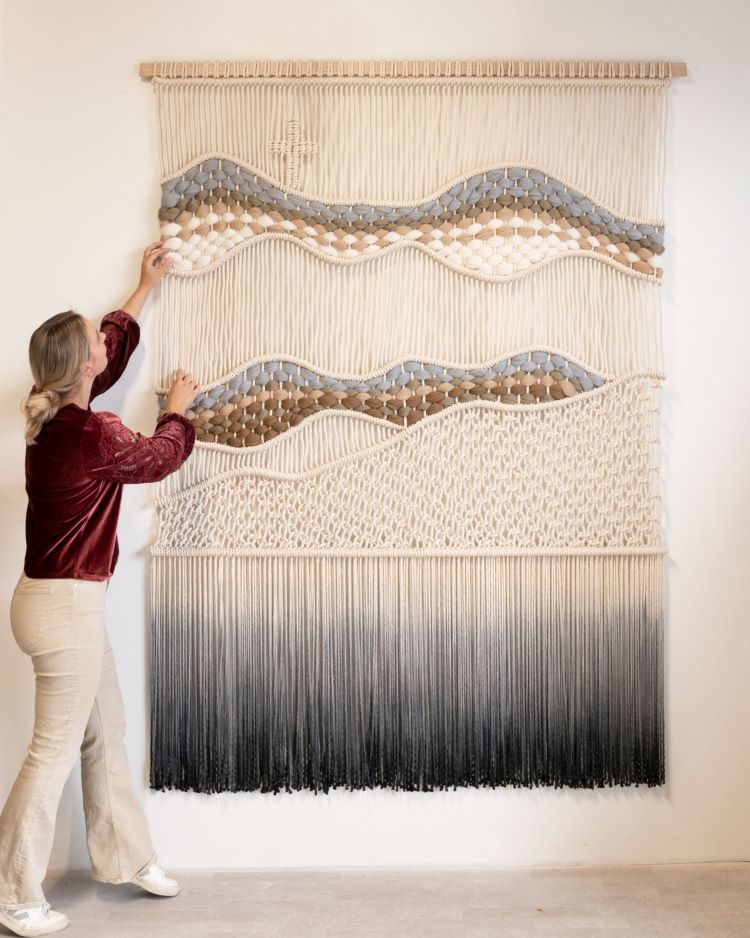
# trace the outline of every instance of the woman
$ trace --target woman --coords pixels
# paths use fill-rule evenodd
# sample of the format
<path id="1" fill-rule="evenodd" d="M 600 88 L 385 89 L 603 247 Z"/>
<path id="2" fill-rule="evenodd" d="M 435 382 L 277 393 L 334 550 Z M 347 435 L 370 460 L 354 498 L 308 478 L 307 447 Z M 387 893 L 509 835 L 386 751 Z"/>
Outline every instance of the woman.
<path id="1" fill-rule="evenodd" d="M 139 286 L 122 308 L 104 316 L 99 331 L 91 321 L 71 310 L 52 317 L 37 328 L 30 339 L 29 358 L 35 384 L 21 406 L 26 416 L 26 488 L 28 499 L 24 569 L 15 588 L 10 609 L 11 627 L 17 644 L 32 660 L 36 678 L 35 717 L 32 741 L 0 817 L 0 923 L 20 936 L 45 935 L 67 927 L 68 917 L 49 908 L 42 889 L 53 840 L 56 811 L 66 779 L 80 753 L 87 844 L 94 879 L 110 883 L 133 883 L 157 895 L 176 895 L 180 887 L 159 868 L 145 817 L 133 788 L 123 739 L 126 721 L 105 622 L 105 593 L 120 553 L 116 533 L 123 483 L 152 482 L 173 473 L 189 455 L 195 442 L 195 431 L 184 413 L 199 390 L 191 375 L 178 370 L 167 398 L 167 407 L 150 438 L 127 429 L 114 413 L 90 411 L 89 401 L 105 391 L 119 379 L 140 337 L 137 320 L 148 294 L 171 265 L 161 241 L 144 250 Z"/>

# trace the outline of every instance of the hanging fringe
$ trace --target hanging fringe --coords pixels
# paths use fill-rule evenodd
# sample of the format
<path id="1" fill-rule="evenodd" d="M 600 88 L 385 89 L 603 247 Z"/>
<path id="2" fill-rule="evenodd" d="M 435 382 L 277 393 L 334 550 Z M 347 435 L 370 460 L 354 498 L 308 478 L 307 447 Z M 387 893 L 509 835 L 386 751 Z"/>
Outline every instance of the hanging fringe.
<path id="1" fill-rule="evenodd" d="M 667 83 L 660 81 L 580 82 L 573 88 L 560 81 L 476 79 L 459 82 L 433 80 L 369 81 L 327 79 L 315 80 L 191 81 L 156 80 L 154 84 L 162 158 L 162 178 L 169 177 L 204 154 L 218 154 L 254 168 L 267 177 L 284 181 L 292 159 L 298 181 L 289 185 L 331 203 L 404 205 L 420 201 L 448 181 L 482 166 L 532 166 L 583 192 L 594 204 L 608 207 L 614 214 L 654 225 L 663 224 L 662 177 L 665 154 L 665 115 Z M 302 142 L 310 152 L 299 153 Z M 290 137 L 290 120 L 296 132 Z"/>
<path id="2" fill-rule="evenodd" d="M 427 791 L 462 786 L 562 787 L 589 788 L 617 785 L 659 785 L 664 783 L 662 569 L 661 556 L 410 558 L 357 557 L 333 558 L 162 557 L 152 557 L 151 788 L 205 792 L 358 789 L 378 787 Z"/>
<path id="3" fill-rule="evenodd" d="M 482 281 L 446 267 L 419 250 L 387 252 L 353 268 L 332 264 L 285 240 L 267 240 L 250 245 L 224 265 L 195 277 L 167 276 L 161 286 L 162 313 L 157 324 L 154 385 L 164 387 L 176 366 L 189 370 L 202 386 L 237 368 L 252 352 L 301 358 L 328 372 L 367 372 L 406 354 L 423 360 L 479 361 L 515 348 L 556 348 L 601 374 L 662 369 L 659 286 L 588 257 L 568 256 L 507 283 Z"/>

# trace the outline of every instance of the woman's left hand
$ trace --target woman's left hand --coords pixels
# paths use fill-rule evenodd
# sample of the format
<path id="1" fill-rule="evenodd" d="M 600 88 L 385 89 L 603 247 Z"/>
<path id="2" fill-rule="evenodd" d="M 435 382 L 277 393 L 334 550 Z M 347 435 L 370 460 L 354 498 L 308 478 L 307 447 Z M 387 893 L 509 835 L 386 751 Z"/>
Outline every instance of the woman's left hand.
<path id="1" fill-rule="evenodd" d="M 141 266 L 140 285 L 150 289 L 154 287 L 172 265 L 172 260 L 164 256 L 171 252 L 160 240 L 151 244 L 145 249 Z"/>

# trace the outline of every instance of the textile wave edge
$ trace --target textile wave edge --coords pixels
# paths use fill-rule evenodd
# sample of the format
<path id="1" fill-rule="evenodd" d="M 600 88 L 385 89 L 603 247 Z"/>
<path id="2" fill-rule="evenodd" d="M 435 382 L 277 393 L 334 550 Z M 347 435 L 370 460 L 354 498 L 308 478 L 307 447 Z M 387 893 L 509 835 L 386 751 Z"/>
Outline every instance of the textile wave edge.
<path id="1" fill-rule="evenodd" d="M 315 473 L 351 461 L 361 461 L 380 454 L 393 446 L 401 446 L 407 440 L 435 430 L 439 423 L 453 422 L 459 412 L 469 415 L 471 411 L 485 410 L 498 416 L 498 420 L 503 414 L 519 416 L 524 420 L 530 416 L 535 420 L 539 417 L 545 420 L 551 413 L 585 409 L 615 395 L 629 394 L 633 400 L 648 402 L 641 415 L 644 419 L 643 432 L 649 432 L 651 428 L 646 425 L 646 414 L 652 415 L 659 413 L 654 396 L 660 387 L 664 375 L 651 372 L 636 372 L 615 377 L 586 393 L 529 407 L 522 407 L 497 401 L 475 400 L 460 403 L 435 415 L 433 420 L 395 429 L 400 432 L 385 437 L 374 444 L 355 450 L 347 449 L 339 453 L 335 458 L 318 463 L 314 467 Z M 379 421 L 364 414 L 348 411 L 338 416 L 375 423 Z M 254 452 L 267 451 L 282 441 L 276 438 L 264 447 L 257 447 Z M 306 422 L 309 426 L 328 415 L 321 410 Z M 317 445 L 314 437 L 304 443 L 308 447 Z M 202 449 L 217 448 L 205 443 Z M 242 466 L 243 459 L 233 465 Z M 328 429 L 319 424 L 324 433 Z M 226 448 L 230 452 L 235 453 L 234 448 Z M 163 504 L 162 499 L 157 499 L 157 504 Z M 299 433 L 301 426 L 293 428 Z M 292 471 L 290 475 L 303 474 Z M 289 438 L 291 445 L 291 430 Z"/>
<path id="2" fill-rule="evenodd" d="M 657 223 L 663 216 L 663 168 L 666 150 L 665 132 L 666 88 L 650 87 L 569 87 L 478 82 L 444 87 L 429 81 L 419 85 L 385 86 L 307 82 L 185 87 L 155 86 L 163 179 L 201 155 L 227 155 L 293 187 L 324 194 L 329 201 L 411 202 L 468 167 L 496 165 L 533 166 L 566 181 L 586 180 L 586 190 L 596 203 L 612 207 L 616 214 Z"/>
<path id="3" fill-rule="evenodd" d="M 250 360 L 230 375 L 202 388 L 185 413 L 195 427 L 198 441 L 238 447 L 262 445 L 325 408 L 363 413 L 404 427 L 455 404 L 478 399 L 497 400 L 507 404 L 532 405 L 568 398 L 604 385 L 606 378 L 555 351 L 526 350 L 472 365 L 453 363 L 417 361 L 408 356 L 398 362 L 391 362 L 367 375 L 328 374 L 306 362 L 269 358 Z M 166 411 L 166 387 L 157 390 L 160 413 Z"/>
<path id="4" fill-rule="evenodd" d="M 613 377 L 589 392 L 529 407 L 479 399 L 459 403 L 434 415 L 432 420 L 408 426 L 393 424 L 357 411 L 322 409 L 284 434 L 278 435 L 261 446 L 243 449 L 210 443 L 196 443 L 195 453 L 227 453 L 227 464 L 235 468 L 246 467 L 250 472 L 254 468 L 283 470 L 273 460 L 284 460 L 293 454 L 301 463 L 288 471 L 290 475 L 300 474 L 309 456 L 320 456 L 324 443 L 327 439 L 332 445 L 332 456 L 311 461 L 308 467 L 319 471 L 344 461 L 367 459 L 408 438 L 422 433 L 427 425 L 451 418 L 459 411 L 486 409 L 497 414 L 520 415 L 524 420 L 531 414 L 538 416 L 572 408 L 581 409 L 589 405 L 596 406 L 597 399 L 633 389 L 641 391 L 641 401 L 649 401 L 642 413 L 644 434 L 655 428 L 645 419 L 658 413 L 655 397 L 662 383 L 663 374 L 645 371 Z M 343 424 L 362 424 L 372 429 L 372 434 L 362 430 L 363 441 L 361 445 L 353 444 L 354 434 L 339 432 Z M 175 475 L 185 469 L 183 465 Z M 270 461 L 264 466 L 266 456 Z"/>
<path id="5" fill-rule="evenodd" d="M 412 204 L 332 204 L 288 187 L 226 157 L 208 157 L 164 182 L 160 212 L 162 238 L 171 250 L 175 274 L 183 275 L 220 265 L 254 239 L 275 235 L 285 237 L 329 260 L 341 263 L 367 260 L 382 251 L 405 245 L 426 249 L 429 255 L 466 273 L 480 273 L 494 277 L 509 277 L 574 250 L 623 266 L 627 271 L 659 278 L 664 247 L 664 226 L 621 218 L 545 172 L 523 166 L 473 170 Z"/>
<path id="6" fill-rule="evenodd" d="M 151 552 L 174 553 L 316 554 L 397 551 L 418 554 L 438 548 L 455 552 L 550 548 L 657 548 L 660 544 L 656 386 L 650 378 L 619 381 L 572 399 L 528 409 L 482 401 L 457 405 L 356 452 L 331 453 L 318 465 L 301 447 L 315 448 L 315 434 L 302 436 L 290 452 L 305 468 L 298 472 L 288 461 L 282 469 L 243 460 L 224 472 L 211 473 L 177 491 L 158 495 L 159 532 Z"/>
<path id="7" fill-rule="evenodd" d="M 268 237 L 235 256 L 232 262 L 193 277 L 165 277 L 161 285 L 164 311 L 159 327 L 155 380 L 161 388 L 177 362 L 192 372 L 204 387 L 218 374 L 232 373 L 250 350 L 276 357 L 305 358 L 326 372 L 366 373 L 407 353 L 417 359 L 463 362 L 487 361 L 488 350 L 543 348 L 569 356 L 600 374 L 662 368 L 659 280 L 630 276 L 621 265 L 605 265 L 590 257 L 566 254 L 564 270 L 550 263 L 505 284 L 480 275 L 464 276 L 456 269 L 434 264 L 423 251 L 399 250 L 382 253 L 363 266 L 334 266 L 284 239 Z"/>
<path id="8" fill-rule="evenodd" d="M 238 448 L 222 444 L 197 441 L 190 458 L 181 465 L 178 470 L 156 484 L 157 497 L 173 494 L 209 477 L 222 474 L 239 466 L 276 469 L 291 472 L 308 469 L 349 452 L 360 451 L 400 433 L 404 428 L 391 422 L 348 411 L 324 409 L 294 427 L 259 446 Z"/>

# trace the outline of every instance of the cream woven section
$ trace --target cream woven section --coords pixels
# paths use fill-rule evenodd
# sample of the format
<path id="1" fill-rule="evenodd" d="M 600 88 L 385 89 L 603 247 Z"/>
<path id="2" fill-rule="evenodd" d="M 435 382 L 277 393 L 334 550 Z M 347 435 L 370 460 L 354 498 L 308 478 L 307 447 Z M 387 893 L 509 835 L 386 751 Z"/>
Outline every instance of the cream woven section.
<path id="1" fill-rule="evenodd" d="M 369 448 L 295 474 L 239 468 L 158 500 L 163 511 L 155 553 L 247 553 L 318 554 L 330 551 L 417 553 L 437 549 L 490 553 L 495 550 L 655 548 L 659 545 L 656 433 L 657 388 L 653 380 L 631 376 L 577 398 L 525 410 L 482 401 L 454 407 Z M 313 433 L 306 440 L 314 446 Z"/>
<path id="2" fill-rule="evenodd" d="M 166 178 L 204 155 L 223 156 L 254 167 L 268 177 L 318 200 L 346 203 L 415 203 L 462 174 L 469 176 L 481 166 L 521 166 L 538 169 L 584 192 L 595 203 L 637 222 L 659 224 L 662 219 L 662 181 L 664 158 L 666 83 L 626 81 L 598 84 L 506 80 L 490 78 L 460 81 L 433 79 L 344 79 L 300 80 L 270 79 L 198 81 L 154 79 L 161 142 L 162 174 Z M 304 149 L 293 145 L 299 132 Z"/>

